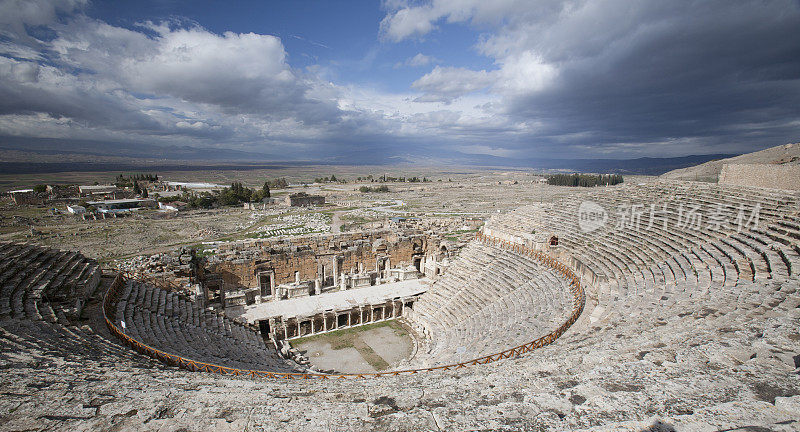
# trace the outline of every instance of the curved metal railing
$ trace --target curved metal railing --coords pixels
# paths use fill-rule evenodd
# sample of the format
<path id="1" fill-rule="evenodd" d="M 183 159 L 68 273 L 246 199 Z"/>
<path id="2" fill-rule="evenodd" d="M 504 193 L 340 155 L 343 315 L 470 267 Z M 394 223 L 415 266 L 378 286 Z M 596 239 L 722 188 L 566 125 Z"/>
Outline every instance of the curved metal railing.
<path id="1" fill-rule="evenodd" d="M 115 323 L 114 310 L 126 282 L 130 278 L 127 274 L 119 273 L 105 295 L 101 306 L 106 323 L 110 331 L 124 343 L 140 353 L 144 354 L 168 364 L 192 371 L 212 372 L 227 375 L 283 379 L 354 379 L 415 374 L 423 372 L 459 369 L 470 366 L 490 363 L 524 354 L 552 343 L 567 331 L 579 318 L 585 306 L 585 293 L 579 279 L 572 270 L 562 263 L 555 259 L 521 244 L 510 242 L 478 232 L 475 239 L 488 245 L 512 251 L 532 258 L 559 273 L 569 281 L 569 289 L 573 297 L 573 308 L 569 318 L 555 330 L 530 342 L 493 354 L 458 363 L 417 369 L 398 370 L 382 372 L 335 374 L 292 372 L 282 372 L 240 369 L 192 360 L 154 348 L 139 341 L 124 333 Z"/>

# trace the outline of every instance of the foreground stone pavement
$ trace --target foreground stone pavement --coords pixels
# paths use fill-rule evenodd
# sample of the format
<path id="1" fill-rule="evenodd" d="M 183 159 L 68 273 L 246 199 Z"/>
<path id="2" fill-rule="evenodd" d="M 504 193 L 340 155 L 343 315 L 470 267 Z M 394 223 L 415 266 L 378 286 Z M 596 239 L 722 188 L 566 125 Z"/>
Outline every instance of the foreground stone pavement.
<path id="1" fill-rule="evenodd" d="M 718 430 L 760 426 L 772 430 L 798 430 L 800 382 L 796 369 L 781 359 L 783 351 L 798 352 L 797 329 L 799 308 L 764 319 L 763 326 L 754 327 L 722 322 L 705 325 L 687 338 L 686 326 L 697 326 L 705 304 L 684 310 L 690 318 L 666 320 L 665 324 L 636 335 L 629 335 L 594 346 L 581 344 L 581 337 L 573 337 L 574 348 L 567 357 L 560 354 L 564 344 L 557 343 L 526 357 L 454 372 L 430 373 L 403 377 L 340 381 L 257 381 L 181 371 L 135 355 L 121 359 L 62 354 L 33 347 L 21 350 L 19 333 L 12 323 L 4 322 L 0 409 L 3 414 L 2 430 L 196 430 L 396 430 L 572 430 L 602 428 L 606 430 L 641 430 L 660 420 L 681 430 Z M 800 304 L 796 287 L 789 296 L 794 304 Z M 739 313 L 758 313 L 758 308 L 749 306 Z M 727 335 L 724 341 L 708 339 L 717 334 Z M 752 343 L 760 332 L 759 343 Z"/>

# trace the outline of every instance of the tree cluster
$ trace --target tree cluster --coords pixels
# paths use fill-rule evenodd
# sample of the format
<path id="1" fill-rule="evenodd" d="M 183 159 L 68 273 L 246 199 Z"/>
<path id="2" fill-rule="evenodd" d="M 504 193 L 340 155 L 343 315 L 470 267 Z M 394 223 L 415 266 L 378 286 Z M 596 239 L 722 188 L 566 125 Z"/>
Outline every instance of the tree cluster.
<path id="1" fill-rule="evenodd" d="M 248 202 L 258 202 L 271 197 L 270 185 L 275 183 L 271 181 L 266 181 L 261 188 L 255 189 L 244 186 L 242 182 L 234 182 L 230 186 L 219 191 L 209 192 L 205 192 L 197 194 L 192 194 L 185 192 L 182 198 L 191 208 L 208 208 L 224 206 L 233 206 Z"/>
<path id="2" fill-rule="evenodd" d="M 549 175 L 547 178 L 548 185 L 552 185 L 582 187 L 607 186 L 623 183 L 624 179 L 621 175 L 613 174 L 603 174 L 597 175 L 572 173 L 574 174 L 559 174 Z"/>
<path id="3" fill-rule="evenodd" d="M 281 178 L 279 179 L 267 180 L 266 182 L 270 188 L 279 189 L 283 189 L 288 187 L 288 183 L 285 178 Z"/>
<path id="4" fill-rule="evenodd" d="M 203 192 L 199 194 L 193 194 L 185 193 L 183 200 L 187 203 L 190 208 L 202 208 L 206 209 L 214 207 L 219 204 L 217 199 L 218 197 L 211 193 L 207 192 Z"/>
<path id="5" fill-rule="evenodd" d="M 317 183 L 344 183 L 348 182 L 344 179 L 337 179 L 335 175 L 331 175 L 330 177 L 325 177 L 315 178 L 314 182 Z"/>
<path id="6" fill-rule="evenodd" d="M 357 180 L 360 181 L 364 180 L 364 181 L 368 180 L 372 182 L 407 182 L 411 183 L 422 182 L 433 182 L 426 177 L 420 178 L 416 176 L 412 177 L 407 177 L 403 176 L 399 177 L 394 177 L 388 176 L 385 174 L 375 178 L 371 174 L 366 177 L 358 177 Z"/>
<path id="7" fill-rule="evenodd" d="M 389 192 L 389 188 L 385 185 L 381 185 L 381 186 L 372 187 L 366 186 L 360 186 L 359 191 L 363 193 L 376 192 Z"/>
<path id="8" fill-rule="evenodd" d="M 143 181 L 154 182 L 159 180 L 159 177 L 155 174 L 146 173 L 148 174 L 134 174 L 129 177 L 125 177 L 123 174 L 119 174 L 116 178 L 114 184 L 118 187 L 122 188 L 127 187 L 133 187 L 137 181 Z"/>

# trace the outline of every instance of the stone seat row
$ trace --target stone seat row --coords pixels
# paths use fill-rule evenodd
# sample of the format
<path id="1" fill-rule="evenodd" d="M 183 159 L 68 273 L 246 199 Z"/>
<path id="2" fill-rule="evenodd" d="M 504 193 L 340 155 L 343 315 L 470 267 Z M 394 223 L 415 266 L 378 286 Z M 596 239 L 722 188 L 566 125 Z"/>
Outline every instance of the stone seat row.
<path id="1" fill-rule="evenodd" d="M 28 244 L 2 243 L 0 249 L 0 331 L 4 353 L 30 352 L 39 358 L 50 358 L 57 356 L 68 361 L 75 359 L 90 359 L 109 364 L 133 364 L 154 366 L 154 362 L 98 334 L 91 326 L 87 325 L 79 307 L 87 303 L 99 284 L 102 274 L 97 262 L 75 252 L 52 249 Z"/>
<path id="2" fill-rule="evenodd" d="M 704 243 L 714 237 L 705 237 L 694 235 L 689 232 L 676 234 L 670 233 L 648 232 L 646 236 L 637 232 L 623 230 L 617 233 L 619 238 L 593 236 L 592 238 L 583 235 L 576 229 L 577 242 L 567 238 L 561 239 L 563 244 L 570 246 L 579 246 L 583 243 L 606 249 L 604 252 L 614 257 L 616 262 L 605 266 L 610 269 L 611 276 L 619 277 L 621 273 L 627 273 L 631 265 L 637 262 L 648 264 L 647 260 L 661 258 L 670 253 L 670 249 L 677 251 L 693 247 Z M 743 259 L 752 261 L 754 266 L 762 273 L 767 273 L 768 266 L 767 261 L 775 256 L 767 252 L 762 251 L 757 254 L 749 254 Z M 559 219 L 559 213 L 553 215 L 556 224 L 563 227 L 565 221 Z M 679 243 L 675 243 L 674 239 L 683 239 Z M 783 272 L 779 271 L 777 271 L 779 277 Z M 773 259 L 776 264 L 780 264 Z M 660 243 L 667 247 L 661 246 Z M 682 241 L 686 239 L 690 241 Z"/>
<path id="3" fill-rule="evenodd" d="M 94 291 L 99 283 L 101 272 L 98 263 L 74 252 L 62 251 L 22 244 L 0 244 L 0 302 L 0 317 L 27 318 L 38 320 L 46 319 L 51 322 L 59 322 L 63 325 L 69 325 L 68 316 L 74 316 L 79 312 L 79 308 Z"/>
<path id="4" fill-rule="evenodd" d="M 453 351 L 452 347 L 464 347 L 462 357 L 473 358 L 498 352 L 531 341 L 557 327 L 565 320 L 564 312 L 570 310 L 571 300 L 568 296 L 566 287 L 551 279 L 531 281 L 529 286 L 523 286 L 506 296 L 479 310 L 456 325 L 448 328 L 437 337 L 437 344 L 432 352 L 441 361 L 453 360 L 439 354 Z M 560 287 L 550 294 L 541 291 L 546 282 Z"/>
<path id="5" fill-rule="evenodd" d="M 672 288 L 685 282 L 697 290 L 706 291 L 718 286 L 732 286 L 754 280 L 782 280 L 797 275 L 800 262 L 797 243 L 800 238 L 796 216 L 797 194 L 744 188 L 723 188 L 689 184 L 671 185 L 662 182 L 642 187 L 606 188 L 590 194 L 588 198 L 604 204 L 608 208 L 639 203 L 645 209 L 653 202 L 673 201 L 689 207 L 722 205 L 735 210 L 739 204 L 745 203 L 746 214 L 758 205 L 760 213 L 759 227 L 750 226 L 740 232 L 701 224 L 695 230 L 679 225 L 677 212 L 667 214 L 668 230 L 656 223 L 649 229 L 633 229 L 627 226 L 585 233 L 580 230 L 575 211 L 587 196 L 579 194 L 565 198 L 550 205 L 523 207 L 502 218 L 494 218 L 486 225 L 493 229 L 508 233 L 551 232 L 559 234 L 559 249 L 609 281 L 597 283 L 595 308 L 589 311 L 592 321 L 596 321 L 617 308 L 615 304 L 619 300 L 664 287 Z M 510 226 L 495 225 L 511 221 Z"/>
<path id="6" fill-rule="evenodd" d="M 268 346 L 258 333 L 216 312 L 202 309 L 192 301 L 182 298 L 175 293 L 141 282 L 129 280 L 120 299 L 116 305 L 116 320 L 125 322 L 125 332 L 135 339 L 155 349 L 177 355 L 187 359 L 229 367 L 252 370 L 291 371 L 296 369 L 296 365 L 280 358 L 275 351 Z"/>
<path id="7" fill-rule="evenodd" d="M 465 247 L 444 276 L 437 280 L 415 305 L 411 319 L 427 337 L 425 349 L 416 356 L 417 365 L 432 365 L 452 363 L 499 352 L 531 341 L 550 332 L 566 321 L 573 307 L 572 298 L 564 280 L 530 258 L 519 254 L 474 241 Z"/>
<path id="8" fill-rule="evenodd" d="M 680 284 L 674 292 L 623 300 L 619 305 L 622 311 L 615 318 L 592 326 L 590 331 L 578 331 L 566 335 L 553 346 L 539 354 L 546 357 L 556 347 L 583 361 L 577 370 L 573 369 L 571 373 L 579 373 L 602 361 L 638 361 L 650 351 L 671 349 L 677 351 L 687 344 L 698 344 L 724 340 L 726 333 L 749 332 L 764 328 L 764 322 L 766 318 L 785 320 L 784 329 L 791 329 L 792 321 L 797 323 L 799 302 L 795 289 L 782 282 L 773 283 L 752 282 L 733 287 L 721 287 L 711 295 L 700 297 L 688 294 L 696 292 L 690 284 Z M 757 350 L 761 361 L 771 356 L 790 370 L 794 367 L 791 352 L 785 350 L 785 342 L 772 343 L 767 335 L 754 337 L 754 346 L 730 345 L 716 343 L 714 351 L 700 351 L 704 361 L 731 367 L 754 358 Z M 672 362 L 685 362 L 686 358 L 671 358 Z M 760 344 L 766 349 L 758 349 Z M 747 353 L 741 356 L 740 351 Z"/>

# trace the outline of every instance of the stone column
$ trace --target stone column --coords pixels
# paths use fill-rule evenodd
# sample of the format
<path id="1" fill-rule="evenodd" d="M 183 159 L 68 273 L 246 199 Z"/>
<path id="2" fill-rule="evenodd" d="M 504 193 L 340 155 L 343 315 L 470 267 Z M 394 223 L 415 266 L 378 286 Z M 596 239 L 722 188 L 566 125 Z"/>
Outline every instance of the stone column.
<path id="1" fill-rule="evenodd" d="M 327 323 L 327 319 L 326 312 L 324 312 L 322 313 L 323 321 L 323 331 L 327 331 L 328 329 Z"/>
<path id="2" fill-rule="evenodd" d="M 288 338 L 288 328 L 286 320 L 285 321 L 282 317 L 281 320 L 283 326 L 284 336 L 284 340 L 287 340 Z"/>
<path id="3" fill-rule="evenodd" d="M 299 283 L 300 281 L 300 276 L 299 271 L 295 271 L 295 283 Z"/>
<path id="4" fill-rule="evenodd" d="M 315 332 L 315 318 L 313 315 L 310 320 L 311 322 L 311 334 L 313 335 Z"/>
<path id="5" fill-rule="evenodd" d="M 314 291 L 315 295 L 319 295 L 321 292 L 321 287 L 322 283 L 320 279 L 321 278 L 316 278 L 314 284 Z"/>
<path id="6" fill-rule="evenodd" d="M 270 288 L 273 298 L 277 297 L 275 281 L 275 274 L 274 270 L 269 273 L 270 275 Z"/>
<path id="7" fill-rule="evenodd" d="M 338 256 L 334 255 L 333 258 L 333 285 L 336 286 L 338 285 L 339 277 L 338 260 Z"/>

